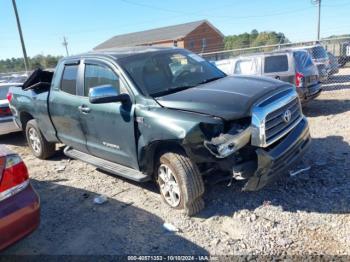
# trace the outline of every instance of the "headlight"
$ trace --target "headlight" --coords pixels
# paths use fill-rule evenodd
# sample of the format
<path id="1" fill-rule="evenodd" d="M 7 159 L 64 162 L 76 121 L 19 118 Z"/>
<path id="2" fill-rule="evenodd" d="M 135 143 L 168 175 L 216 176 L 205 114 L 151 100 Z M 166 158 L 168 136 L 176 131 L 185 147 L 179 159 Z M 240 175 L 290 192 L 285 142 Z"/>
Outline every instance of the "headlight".
<path id="1" fill-rule="evenodd" d="M 221 134 L 218 136 L 213 138 L 209 141 L 204 141 L 204 145 L 212 154 L 218 158 L 223 158 L 227 157 L 240 149 L 250 142 L 251 134 L 251 130 L 250 126 L 243 129 L 236 129 L 236 127 L 232 127 L 227 134 Z"/>

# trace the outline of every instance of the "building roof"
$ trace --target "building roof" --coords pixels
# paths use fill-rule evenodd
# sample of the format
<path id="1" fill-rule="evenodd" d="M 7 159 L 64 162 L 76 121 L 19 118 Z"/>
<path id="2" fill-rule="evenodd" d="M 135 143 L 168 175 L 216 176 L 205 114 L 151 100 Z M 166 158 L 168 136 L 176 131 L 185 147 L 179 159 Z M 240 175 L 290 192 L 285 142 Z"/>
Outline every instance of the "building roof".
<path id="1" fill-rule="evenodd" d="M 102 50 L 121 47 L 142 45 L 149 44 L 157 42 L 173 40 L 173 41 L 178 40 L 183 38 L 204 23 L 206 23 L 223 36 L 221 32 L 216 28 L 207 20 L 201 20 L 199 21 L 191 22 L 183 24 L 176 25 L 170 26 L 154 29 L 132 33 L 125 34 L 121 35 L 117 35 L 95 47 L 94 50 Z"/>

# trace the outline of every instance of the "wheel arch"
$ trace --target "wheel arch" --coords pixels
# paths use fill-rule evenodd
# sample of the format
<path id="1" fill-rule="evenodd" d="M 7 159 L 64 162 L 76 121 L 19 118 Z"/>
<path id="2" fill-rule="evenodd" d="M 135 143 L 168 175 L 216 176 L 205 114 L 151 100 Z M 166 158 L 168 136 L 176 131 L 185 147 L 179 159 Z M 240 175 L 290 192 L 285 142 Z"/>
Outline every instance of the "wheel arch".
<path id="1" fill-rule="evenodd" d="M 156 165 L 158 159 L 163 153 L 170 152 L 180 152 L 186 154 L 187 154 L 185 148 L 182 146 L 181 141 L 177 140 L 163 140 L 161 141 L 155 141 L 151 143 L 147 146 L 143 148 L 142 149 L 139 155 L 139 158 L 140 168 L 145 171 L 148 175 L 152 176 L 154 175 L 155 163 Z"/>
<path id="2" fill-rule="evenodd" d="M 21 112 L 20 115 L 20 120 L 22 128 L 22 130 L 25 130 L 26 128 L 27 123 L 31 120 L 35 118 L 29 113 L 27 112 Z"/>

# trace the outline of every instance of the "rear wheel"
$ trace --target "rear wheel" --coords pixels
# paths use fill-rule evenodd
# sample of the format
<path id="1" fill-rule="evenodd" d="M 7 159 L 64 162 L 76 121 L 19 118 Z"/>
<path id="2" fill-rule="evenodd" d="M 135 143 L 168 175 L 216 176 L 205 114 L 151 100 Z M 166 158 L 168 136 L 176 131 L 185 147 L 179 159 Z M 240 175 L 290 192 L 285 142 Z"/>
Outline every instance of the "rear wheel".
<path id="1" fill-rule="evenodd" d="M 199 212 L 204 206 L 204 202 L 202 198 L 204 191 L 204 184 L 198 169 L 186 155 L 182 153 L 164 153 L 160 158 L 156 167 L 156 178 L 163 201 L 173 208 L 184 210 L 187 215 L 191 216 Z"/>
<path id="2" fill-rule="evenodd" d="M 55 152 L 55 143 L 51 143 L 47 141 L 43 135 L 38 127 L 36 120 L 33 119 L 28 122 L 26 126 L 26 136 L 28 144 L 34 156 L 41 159 L 46 159 L 53 155 Z"/>

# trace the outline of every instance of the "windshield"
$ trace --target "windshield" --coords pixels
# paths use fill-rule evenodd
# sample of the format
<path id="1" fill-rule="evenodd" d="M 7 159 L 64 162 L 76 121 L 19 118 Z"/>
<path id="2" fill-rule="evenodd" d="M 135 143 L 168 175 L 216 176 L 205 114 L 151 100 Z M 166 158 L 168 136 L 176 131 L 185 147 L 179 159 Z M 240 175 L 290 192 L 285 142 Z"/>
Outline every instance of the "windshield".
<path id="1" fill-rule="evenodd" d="M 185 50 L 168 50 L 164 51 L 143 53 L 123 58 L 118 60 L 119 64 L 123 67 L 143 94 L 147 94 L 154 97 L 176 92 L 188 88 L 219 79 L 226 76 L 223 72 L 216 68 L 216 67 L 199 56 Z"/>

